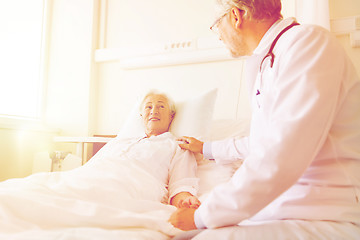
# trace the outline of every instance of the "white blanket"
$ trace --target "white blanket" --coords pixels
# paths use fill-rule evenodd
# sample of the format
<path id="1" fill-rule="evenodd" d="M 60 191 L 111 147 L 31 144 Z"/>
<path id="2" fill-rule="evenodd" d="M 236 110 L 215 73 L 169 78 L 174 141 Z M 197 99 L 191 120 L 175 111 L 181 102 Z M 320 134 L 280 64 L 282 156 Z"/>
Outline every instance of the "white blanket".
<path id="1" fill-rule="evenodd" d="M 130 144 L 126 150 L 119 141 L 115 140 L 109 144 L 87 164 L 82 167 L 67 172 L 45 173 L 35 174 L 23 179 L 13 179 L 0 183 L 0 239 L 17 239 L 21 240 L 32 239 L 40 240 L 63 239 L 76 240 L 84 239 L 88 240 L 95 239 L 168 239 L 181 231 L 175 228 L 167 221 L 172 213 L 176 208 L 170 205 L 161 203 L 167 195 L 167 186 L 162 179 L 161 170 L 157 164 L 160 160 L 156 156 L 156 162 L 130 161 L 130 157 L 135 155 L 128 149 L 136 148 L 137 144 Z M 161 145 L 163 149 L 158 149 L 163 155 L 174 154 L 174 143 L 165 140 L 167 145 Z M 149 158 L 148 153 L 141 153 L 144 157 Z M 154 171 L 147 168 L 154 166 Z M 153 176 L 157 171 L 159 176 Z"/>

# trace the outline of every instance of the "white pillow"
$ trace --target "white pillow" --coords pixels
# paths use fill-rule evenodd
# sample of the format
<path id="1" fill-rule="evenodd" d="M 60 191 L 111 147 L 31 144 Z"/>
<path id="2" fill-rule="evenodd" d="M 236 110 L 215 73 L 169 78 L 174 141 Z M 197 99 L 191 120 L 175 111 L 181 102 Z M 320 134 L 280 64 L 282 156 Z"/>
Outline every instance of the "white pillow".
<path id="1" fill-rule="evenodd" d="M 208 137 L 209 137 L 208 141 L 212 141 L 221 140 L 228 138 L 238 138 L 242 137 L 247 136 L 249 135 L 250 127 L 250 119 L 248 118 L 244 118 L 240 119 L 219 119 L 212 121 L 210 125 L 210 129 Z"/>
<path id="2" fill-rule="evenodd" d="M 201 202 L 207 198 L 209 193 L 217 186 L 220 184 L 228 182 L 231 178 L 235 172 L 242 164 L 242 159 L 229 164 L 220 165 L 222 164 L 216 164 L 216 162 L 212 160 L 203 159 L 200 161 L 198 161 L 197 176 L 199 179 L 199 187 L 198 196 Z"/>
<path id="3" fill-rule="evenodd" d="M 242 164 L 242 159 L 228 164 L 222 165 L 210 160 L 204 159 L 202 155 L 196 154 L 198 166 L 197 171 L 197 175 L 199 179 L 199 188 L 198 195 L 201 202 L 205 200 L 208 196 L 212 189 L 218 185 L 226 182 L 230 180 L 234 173 Z M 210 125 L 210 131 L 208 137 L 208 141 L 213 141 L 220 140 L 228 138 L 237 138 L 245 136 L 248 136 L 249 132 L 250 124 L 250 119 L 243 118 L 245 119 L 221 119 L 213 120 Z"/>
<path id="4" fill-rule="evenodd" d="M 212 120 L 213 111 L 217 94 L 217 89 L 214 89 L 188 100 L 175 103 L 176 107 L 176 114 L 169 131 L 178 137 L 186 135 L 201 139 L 207 138 L 209 135 L 210 124 Z M 139 111 L 139 106 L 140 102 L 136 103 L 124 125 L 123 126 L 117 136 L 119 138 L 127 138 L 140 137 L 144 135 L 145 131 Z"/>

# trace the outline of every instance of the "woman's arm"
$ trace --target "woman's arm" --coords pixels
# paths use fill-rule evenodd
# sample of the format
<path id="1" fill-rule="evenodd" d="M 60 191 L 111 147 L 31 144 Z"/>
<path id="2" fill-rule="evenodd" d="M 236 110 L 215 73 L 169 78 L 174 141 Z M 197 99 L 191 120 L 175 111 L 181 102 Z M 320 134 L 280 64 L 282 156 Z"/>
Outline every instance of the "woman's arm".
<path id="1" fill-rule="evenodd" d="M 197 178 L 196 173 L 197 165 L 195 157 L 190 151 L 185 151 L 176 146 L 176 151 L 171 161 L 169 171 L 169 181 L 168 185 L 169 195 L 169 203 L 175 206 L 180 207 L 184 205 L 184 204 L 188 205 L 189 203 L 193 204 L 199 201 L 194 199 L 197 193 L 198 189 L 198 183 L 199 179 Z"/>

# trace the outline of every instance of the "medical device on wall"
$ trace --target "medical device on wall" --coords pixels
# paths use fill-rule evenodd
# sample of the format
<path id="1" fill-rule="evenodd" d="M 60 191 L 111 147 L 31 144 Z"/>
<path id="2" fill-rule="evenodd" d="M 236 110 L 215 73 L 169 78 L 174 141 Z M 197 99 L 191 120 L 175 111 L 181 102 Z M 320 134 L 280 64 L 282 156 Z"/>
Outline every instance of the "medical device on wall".
<path id="1" fill-rule="evenodd" d="M 95 62 L 119 61 L 122 68 L 129 69 L 151 67 L 168 66 L 186 64 L 211 62 L 220 61 L 237 60 L 231 56 L 231 55 L 222 42 L 216 36 L 214 37 L 200 38 L 188 40 L 182 40 L 171 42 L 159 43 L 155 43 L 142 46 L 127 46 L 123 48 L 101 49 L 96 50 L 95 55 Z"/>
<path id="2" fill-rule="evenodd" d="M 121 48 L 108 48 L 97 49 L 95 52 L 95 61 L 99 62 L 118 61 L 123 69 L 131 69 L 151 67 L 170 66 L 175 65 L 210 62 L 220 61 L 237 60 L 232 58 L 229 52 L 221 41 L 216 37 L 209 37 L 193 39 L 177 40 L 170 42 L 156 43 L 140 46 L 128 46 Z M 331 32 L 332 32 L 336 35 L 349 35 L 350 39 L 350 43 L 352 47 L 360 47 L 360 16 L 353 16 L 351 17 L 332 19 L 330 25 Z"/>
<path id="3" fill-rule="evenodd" d="M 354 16 L 342 18 L 334 19 L 331 20 L 331 25 L 330 27 L 332 32 L 337 35 L 349 35 L 351 47 L 360 47 L 360 15 L 357 16 Z"/>

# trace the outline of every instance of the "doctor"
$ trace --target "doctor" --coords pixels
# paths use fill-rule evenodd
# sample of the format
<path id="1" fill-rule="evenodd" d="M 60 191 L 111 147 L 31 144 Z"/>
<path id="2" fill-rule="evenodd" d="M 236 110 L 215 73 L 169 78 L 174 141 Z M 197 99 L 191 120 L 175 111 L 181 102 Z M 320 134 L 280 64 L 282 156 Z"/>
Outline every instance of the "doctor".
<path id="1" fill-rule="evenodd" d="M 216 228 L 240 224 L 239 236 L 249 236 L 254 240 L 254 233 L 259 231 L 266 234 L 274 230 L 273 226 L 283 226 L 297 238 L 300 231 L 314 237 L 323 237 L 327 234 L 333 239 L 345 238 L 350 239 L 360 237 L 360 81 L 351 62 L 335 37 L 326 30 L 317 26 L 298 24 L 295 19 L 281 19 L 281 0 L 218 0 L 222 12 L 211 29 L 217 32 L 234 57 L 250 55 L 246 61 L 247 78 L 252 107 L 252 119 L 249 137 L 212 142 L 202 142 L 190 137 L 183 137 L 181 147 L 196 152 L 203 153 L 206 158 L 213 159 L 219 164 L 239 159 L 244 159 L 243 165 L 239 168 L 230 181 L 215 188 L 198 209 L 179 209 L 171 216 L 170 221 L 174 226 L 184 230 L 200 228 Z"/>

